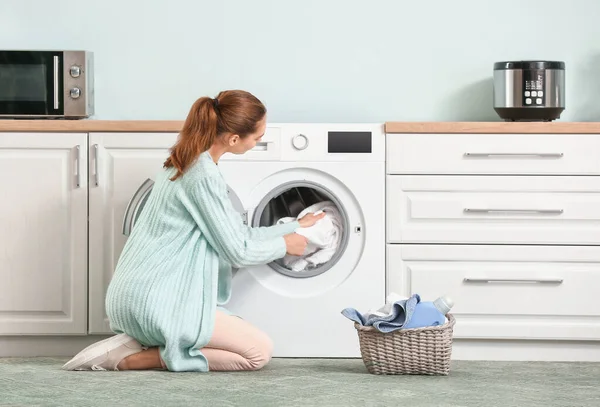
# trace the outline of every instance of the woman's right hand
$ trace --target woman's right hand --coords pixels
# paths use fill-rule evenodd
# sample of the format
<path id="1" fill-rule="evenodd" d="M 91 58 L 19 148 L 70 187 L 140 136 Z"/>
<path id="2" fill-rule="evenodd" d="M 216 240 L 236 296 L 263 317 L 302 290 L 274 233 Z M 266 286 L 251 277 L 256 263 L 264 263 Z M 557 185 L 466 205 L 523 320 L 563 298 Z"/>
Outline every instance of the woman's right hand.
<path id="1" fill-rule="evenodd" d="M 302 256 L 307 246 L 307 239 L 303 236 L 297 233 L 294 233 L 283 236 L 286 244 L 286 250 L 287 254 L 297 256 Z"/>

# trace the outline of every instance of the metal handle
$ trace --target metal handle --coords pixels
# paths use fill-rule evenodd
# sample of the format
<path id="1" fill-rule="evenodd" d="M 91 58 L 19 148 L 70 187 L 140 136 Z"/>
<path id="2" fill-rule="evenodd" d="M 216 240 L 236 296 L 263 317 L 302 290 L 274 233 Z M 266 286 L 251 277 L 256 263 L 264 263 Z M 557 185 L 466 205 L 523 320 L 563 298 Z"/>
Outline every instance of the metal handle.
<path id="1" fill-rule="evenodd" d="M 76 175 L 75 173 L 76 181 L 76 188 L 79 188 L 81 183 L 80 157 L 81 151 L 80 145 L 77 145 L 76 148 L 75 169 Z"/>
<path id="2" fill-rule="evenodd" d="M 547 279 L 499 279 L 477 278 L 464 278 L 464 283 L 499 283 L 522 284 L 563 284 L 563 279 L 555 279 L 551 278 Z"/>
<path id="3" fill-rule="evenodd" d="M 465 208 L 464 211 L 466 213 L 481 213 L 485 214 L 502 213 L 510 213 L 533 214 L 553 214 L 558 215 L 563 213 L 565 211 L 562 209 L 493 209 L 471 208 Z"/>
<path id="4" fill-rule="evenodd" d="M 55 110 L 59 109 L 59 57 L 54 55 L 53 60 L 53 79 L 54 101 L 54 108 Z"/>
<path id="5" fill-rule="evenodd" d="M 98 144 L 94 144 L 94 165 L 95 181 L 95 185 L 99 187 L 99 149 Z"/>
<path id="6" fill-rule="evenodd" d="M 504 157 L 527 158 L 562 158 L 564 155 L 564 153 L 470 153 L 466 152 L 463 156 L 470 158 L 500 158 Z"/>

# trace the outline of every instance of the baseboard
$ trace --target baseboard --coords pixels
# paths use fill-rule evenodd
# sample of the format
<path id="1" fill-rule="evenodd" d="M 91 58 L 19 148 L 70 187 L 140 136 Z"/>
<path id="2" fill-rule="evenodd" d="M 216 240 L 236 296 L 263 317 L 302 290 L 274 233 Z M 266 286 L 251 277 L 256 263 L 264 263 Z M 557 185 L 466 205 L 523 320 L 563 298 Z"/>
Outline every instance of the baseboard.
<path id="1" fill-rule="evenodd" d="M 0 336 L 0 357 L 69 357 L 74 355 L 89 345 L 97 341 L 107 338 L 109 336 L 92 335 L 90 336 Z"/>
<path id="2" fill-rule="evenodd" d="M 452 360 L 476 360 L 499 361 L 546 361 L 569 362 L 600 362 L 600 342 L 549 341 L 485 340 L 461 340 L 453 339 Z"/>
<path id="3" fill-rule="evenodd" d="M 455 339 L 453 343 L 452 360 L 485 360 L 508 361 L 550 361 L 581 362 L 600 362 L 600 342 L 521 341 L 464 340 Z M 98 335 L 86 336 L 8 336 L 0 337 L 0 357 L 70 357 L 92 343 L 107 337 Z"/>

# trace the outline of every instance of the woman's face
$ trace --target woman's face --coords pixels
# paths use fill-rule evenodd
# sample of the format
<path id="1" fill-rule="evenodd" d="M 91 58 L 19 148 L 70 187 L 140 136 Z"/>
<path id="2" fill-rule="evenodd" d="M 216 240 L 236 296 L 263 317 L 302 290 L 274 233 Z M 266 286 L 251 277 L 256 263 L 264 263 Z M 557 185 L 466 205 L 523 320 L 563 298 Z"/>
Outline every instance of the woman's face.
<path id="1" fill-rule="evenodd" d="M 267 121 L 266 114 L 257 124 L 256 131 L 250 134 L 246 137 L 242 138 L 237 135 L 230 136 L 229 143 L 229 152 L 236 154 L 243 154 L 248 151 L 254 148 L 256 145 L 262 138 L 266 130 Z"/>

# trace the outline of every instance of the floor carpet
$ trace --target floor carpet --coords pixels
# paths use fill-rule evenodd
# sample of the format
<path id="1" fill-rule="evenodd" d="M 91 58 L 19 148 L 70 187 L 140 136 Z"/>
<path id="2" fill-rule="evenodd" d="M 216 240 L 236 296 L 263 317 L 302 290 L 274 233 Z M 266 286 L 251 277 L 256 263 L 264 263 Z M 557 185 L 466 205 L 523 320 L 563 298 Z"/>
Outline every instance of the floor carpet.
<path id="1" fill-rule="evenodd" d="M 575 407 L 600 406 L 600 364 L 564 363 L 453 362 L 449 377 L 401 376 L 377 376 L 368 374 L 360 360 L 276 359 L 263 370 L 256 372 L 224 373 L 175 373 L 154 371 L 138 372 L 66 372 L 59 369 L 66 359 L 45 358 L 0 358 L 0 406 L 205 406 L 216 407 L 239 406 L 344 406 L 471 407 L 538 407 Z"/>

